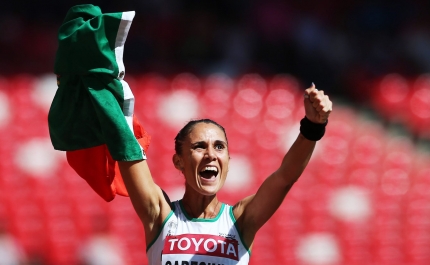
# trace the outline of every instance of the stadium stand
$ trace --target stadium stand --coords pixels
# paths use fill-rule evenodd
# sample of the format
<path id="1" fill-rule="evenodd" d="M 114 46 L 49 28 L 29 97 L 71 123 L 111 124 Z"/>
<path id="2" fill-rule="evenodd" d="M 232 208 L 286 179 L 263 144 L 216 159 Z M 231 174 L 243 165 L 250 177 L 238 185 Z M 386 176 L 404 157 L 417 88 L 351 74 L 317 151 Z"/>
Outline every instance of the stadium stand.
<path id="1" fill-rule="evenodd" d="M 387 129 L 385 123 L 366 118 L 355 108 L 333 99 L 335 106 L 325 136 L 318 144 L 309 166 L 295 185 L 276 214 L 259 232 L 252 254 L 251 264 L 329 265 L 377 264 L 382 265 L 419 265 L 430 264 L 430 203 L 430 156 L 416 147 L 414 138 L 393 134 Z M 103 218 L 108 221 L 110 234 L 120 239 L 121 248 L 125 251 L 126 264 L 135 265 L 146 264 L 144 232 L 128 198 L 117 196 L 112 202 L 106 203 L 67 165 L 64 153 L 53 150 L 49 140 L 47 114 L 56 86 L 55 76 L 19 76 L 0 79 L 0 215 L 10 223 L 10 233 L 22 246 L 29 258 L 36 257 L 46 265 L 78 265 L 78 249 L 92 234 L 94 219 Z M 232 204 L 239 199 L 256 191 L 261 182 L 280 162 L 283 155 L 297 135 L 299 119 L 303 117 L 301 85 L 297 78 L 287 75 L 264 78 L 256 74 L 245 75 L 235 81 L 221 74 L 200 79 L 186 72 L 170 79 L 154 74 L 126 77 L 136 97 L 136 115 L 153 138 L 148 153 L 148 162 L 155 180 L 175 201 L 183 190 L 183 179 L 171 163 L 176 132 L 189 119 L 207 117 L 220 122 L 226 128 L 232 160 L 226 187 L 221 191 L 220 196 L 225 202 Z M 428 136 L 430 125 L 430 78 L 424 75 L 412 82 L 398 75 L 389 75 L 376 84 L 372 98 L 373 106 L 385 120 L 401 121 L 419 136 Z"/>

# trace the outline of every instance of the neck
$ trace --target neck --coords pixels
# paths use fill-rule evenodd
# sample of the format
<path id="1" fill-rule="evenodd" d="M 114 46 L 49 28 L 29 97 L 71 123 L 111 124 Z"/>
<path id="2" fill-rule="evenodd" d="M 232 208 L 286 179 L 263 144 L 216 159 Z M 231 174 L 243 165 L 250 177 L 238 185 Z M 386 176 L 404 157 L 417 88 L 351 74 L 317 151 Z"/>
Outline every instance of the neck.
<path id="1" fill-rule="evenodd" d="M 206 196 L 199 194 L 197 196 L 189 193 L 185 192 L 184 196 L 182 200 L 183 207 L 184 207 L 188 215 L 193 218 L 201 218 L 210 219 L 215 218 L 218 214 L 222 204 L 218 199 L 216 195 Z"/>

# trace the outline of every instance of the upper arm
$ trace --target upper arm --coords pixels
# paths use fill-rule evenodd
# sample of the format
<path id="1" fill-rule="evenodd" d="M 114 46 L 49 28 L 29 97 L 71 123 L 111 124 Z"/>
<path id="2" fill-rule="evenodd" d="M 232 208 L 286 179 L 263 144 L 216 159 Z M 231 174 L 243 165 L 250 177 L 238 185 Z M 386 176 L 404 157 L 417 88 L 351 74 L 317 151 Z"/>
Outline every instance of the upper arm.
<path id="1" fill-rule="evenodd" d="M 315 142 L 307 140 L 301 134 L 284 157 L 279 168 L 266 179 L 259 188 L 256 194 L 246 198 L 241 201 L 235 206 L 234 213 L 243 236 L 248 243 L 252 242 L 256 233 L 270 218 L 276 211 L 295 182 L 302 173 L 308 162 L 315 146 Z"/>
<path id="2" fill-rule="evenodd" d="M 236 204 L 234 208 L 234 214 L 240 231 L 245 241 L 250 246 L 257 232 L 268 220 L 275 212 L 282 202 L 291 187 L 294 183 L 288 183 L 276 172 L 267 178 L 259 188 L 256 194 L 247 197 Z"/>
<path id="3" fill-rule="evenodd" d="M 171 210 L 170 203 L 167 196 L 155 182 L 154 182 L 148 167 L 146 160 L 141 161 L 125 162 L 119 162 L 120 171 L 132 203 L 135 210 L 144 225 L 147 242 L 152 240 L 158 232 L 164 219 L 167 217 Z"/>

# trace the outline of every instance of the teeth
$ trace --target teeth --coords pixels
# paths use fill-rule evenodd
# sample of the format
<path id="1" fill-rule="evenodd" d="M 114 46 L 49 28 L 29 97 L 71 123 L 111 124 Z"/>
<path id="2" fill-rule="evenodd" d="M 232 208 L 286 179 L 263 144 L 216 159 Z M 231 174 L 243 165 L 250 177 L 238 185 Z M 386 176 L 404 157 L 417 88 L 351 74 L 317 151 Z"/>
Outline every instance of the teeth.
<path id="1" fill-rule="evenodd" d="M 205 167 L 202 171 L 212 171 L 217 172 L 218 171 L 216 167 L 210 166 Z"/>

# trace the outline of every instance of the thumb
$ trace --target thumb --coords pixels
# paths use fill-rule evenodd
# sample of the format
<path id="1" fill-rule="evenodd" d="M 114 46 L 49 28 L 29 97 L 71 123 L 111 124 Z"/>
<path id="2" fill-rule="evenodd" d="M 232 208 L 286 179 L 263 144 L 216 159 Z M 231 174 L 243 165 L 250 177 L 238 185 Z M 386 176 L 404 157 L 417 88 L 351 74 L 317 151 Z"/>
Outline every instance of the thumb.
<path id="1" fill-rule="evenodd" d="M 304 104 L 305 112 L 306 116 L 310 119 L 312 119 L 312 117 L 316 115 L 316 111 L 314 107 L 313 106 L 313 100 L 314 96 L 311 96 L 311 93 L 314 93 L 315 95 L 315 91 L 319 91 L 316 88 L 314 83 L 312 81 L 311 87 L 305 90 L 304 97 Z"/>
<path id="2" fill-rule="evenodd" d="M 312 87 L 310 87 L 305 90 L 304 97 L 306 98 L 310 98 L 310 95 L 308 95 L 312 92 L 310 91 L 318 91 L 316 88 L 314 83 L 312 81 L 311 86 Z"/>

